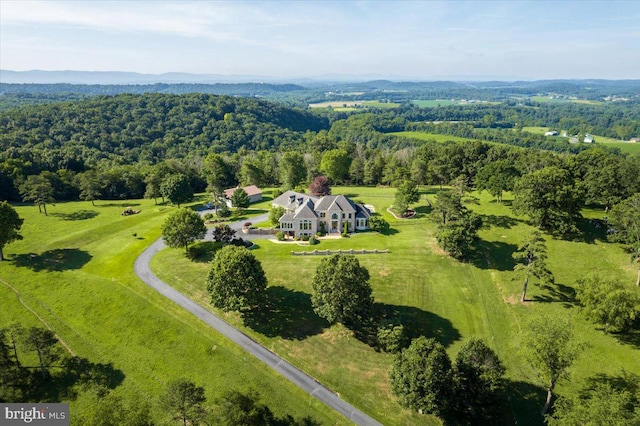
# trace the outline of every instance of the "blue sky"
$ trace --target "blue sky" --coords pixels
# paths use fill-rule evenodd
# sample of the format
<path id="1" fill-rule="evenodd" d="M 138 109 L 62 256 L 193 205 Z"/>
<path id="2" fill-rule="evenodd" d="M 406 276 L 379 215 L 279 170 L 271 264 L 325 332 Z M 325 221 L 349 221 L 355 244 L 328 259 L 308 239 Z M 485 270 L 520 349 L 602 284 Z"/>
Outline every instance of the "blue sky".
<path id="1" fill-rule="evenodd" d="M 640 1 L 605 2 L 591 1 L 481 2 L 439 1 L 232 1 L 29 1 L 0 0 L 0 68 L 12 70 L 55 70 L 130 71 L 155 74 L 169 72 L 286 77 L 318 76 L 339 74 L 413 79 L 514 78 L 536 79 L 559 78 L 640 78 Z"/>

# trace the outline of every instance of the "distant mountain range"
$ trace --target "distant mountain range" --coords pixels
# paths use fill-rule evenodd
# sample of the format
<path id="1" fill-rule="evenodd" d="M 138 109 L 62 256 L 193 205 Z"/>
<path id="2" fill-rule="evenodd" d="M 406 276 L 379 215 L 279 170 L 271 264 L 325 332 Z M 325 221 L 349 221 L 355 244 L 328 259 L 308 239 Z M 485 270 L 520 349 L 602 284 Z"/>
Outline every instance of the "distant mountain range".
<path id="1" fill-rule="evenodd" d="M 316 84 L 333 83 L 353 83 L 377 80 L 385 80 L 397 82 L 444 81 L 490 81 L 494 80 L 511 81 L 524 80 L 521 78 L 502 76 L 438 76 L 430 78 L 406 77 L 377 74 L 361 75 L 333 74 L 305 77 L 279 77 L 255 75 L 189 74 L 191 73 L 172 72 L 160 74 L 144 74 L 132 72 L 110 71 L 75 71 L 71 70 L 57 71 L 32 70 L 28 71 L 16 71 L 0 69 L 0 83 L 15 84 L 54 84 L 58 83 L 83 84 L 121 85 L 140 84 L 155 84 L 159 83 L 172 84 L 202 84 L 264 82 L 269 83 L 291 83 L 312 86 Z"/>

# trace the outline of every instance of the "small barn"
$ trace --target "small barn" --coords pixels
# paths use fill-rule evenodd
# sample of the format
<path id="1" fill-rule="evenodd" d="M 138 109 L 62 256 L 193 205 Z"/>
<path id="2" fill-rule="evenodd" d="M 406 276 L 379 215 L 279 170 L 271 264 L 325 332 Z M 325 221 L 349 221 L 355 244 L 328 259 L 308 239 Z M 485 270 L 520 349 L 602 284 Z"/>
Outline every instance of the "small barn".
<path id="1" fill-rule="evenodd" d="M 254 185 L 250 185 L 241 188 L 247 193 L 250 203 L 254 203 L 257 202 L 262 201 L 262 193 L 261 189 Z M 224 194 L 226 201 L 227 207 L 233 207 L 232 203 L 231 198 L 233 194 L 239 187 L 234 187 L 236 188 L 232 188 L 224 190 Z"/>

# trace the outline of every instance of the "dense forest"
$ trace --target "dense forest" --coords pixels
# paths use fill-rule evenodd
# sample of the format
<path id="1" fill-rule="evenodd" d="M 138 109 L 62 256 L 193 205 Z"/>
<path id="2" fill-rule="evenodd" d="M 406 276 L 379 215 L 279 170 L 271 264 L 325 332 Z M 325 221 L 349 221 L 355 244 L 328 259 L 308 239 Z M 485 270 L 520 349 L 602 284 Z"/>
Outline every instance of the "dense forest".
<path id="1" fill-rule="evenodd" d="M 154 93 L 96 96 L 80 100 L 17 107 L 0 112 L 0 199 L 16 201 L 27 198 L 29 176 L 45 179 L 52 187 L 51 200 L 70 200 L 87 197 L 87 182 L 94 182 L 93 194 L 98 199 L 136 198 L 155 193 L 152 183 L 174 174 L 186 175 L 193 190 L 202 191 L 208 186 L 225 187 L 240 183 L 294 187 L 307 184 L 319 173 L 327 174 L 335 183 L 390 185 L 410 179 L 419 184 L 447 184 L 461 176 L 470 186 L 475 183 L 478 171 L 492 162 L 507 160 L 514 165 L 518 176 L 551 165 L 567 169 L 579 184 L 586 202 L 609 205 L 639 191 L 640 159 L 599 145 L 571 144 L 522 131 L 522 126 L 544 126 L 579 133 L 613 134 L 625 138 L 640 134 L 640 110 L 627 102 L 600 104 L 551 103 L 533 107 L 514 103 L 458 105 L 429 108 L 406 104 L 394 109 L 374 109 L 347 111 L 297 109 L 258 99 L 202 94 L 177 95 Z M 421 141 L 392 134 L 406 129 L 478 140 L 474 142 L 449 142 Z"/>

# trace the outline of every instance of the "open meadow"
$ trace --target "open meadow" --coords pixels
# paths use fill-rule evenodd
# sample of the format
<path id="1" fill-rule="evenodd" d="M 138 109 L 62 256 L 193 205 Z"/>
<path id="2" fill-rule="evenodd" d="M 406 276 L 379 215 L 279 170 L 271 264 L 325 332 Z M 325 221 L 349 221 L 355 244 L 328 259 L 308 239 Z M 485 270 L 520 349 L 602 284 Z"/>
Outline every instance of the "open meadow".
<path id="1" fill-rule="evenodd" d="M 604 231 L 593 227 L 585 220 L 583 238 L 569 241 L 546 236 L 550 266 L 557 283 L 545 289 L 531 285 L 525 305 L 519 302 L 522 283 L 514 278 L 512 254 L 525 235 L 532 229 L 523 218 L 512 215 L 508 193 L 503 204 L 497 204 L 487 193 L 477 194 L 480 204 L 468 206 L 481 215 L 485 223 L 472 260 L 467 263 L 458 262 L 440 250 L 434 237 L 435 225 L 430 218 L 426 198 L 433 202 L 438 188 L 423 187 L 421 200 L 416 206 L 417 218 L 396 220 L 385 211 L 393 201 L 395 190 L 390 188 L 335 187 L 333 194 L 344 194 L 373 206 L 391 225 L 391 231 L 385 235 L 369 232 L 355 234 L 348 238 L 323 241 L 312 249 L 390 249 L 390 254 L 362 255 L 357 258 L 369 270 L 375 301 L 375 315 L 400 318 L 411 337 L 423 335 L 438 339 L 453 358 L 465 341 L 472 337 L 482 338 L 495 350 L 507 368 L 507 394 L 502 411 L 505 424 L 539 425 L 543 423 L 539 412 L 544 403 L 545 385 L 525 357 L 522 347 L 522 333 L 530 317 L 541 315 L 551 321 L 570 318 L 578 339 L 588 344 L 571 370 L 571 379 L 559 382 L 557 394 L 576 395 L 593 376 L 618 377 L 628 373 L 640 375 L 640 336 L 606 334 L 597 326 L 586 321 L 580 314 L 573 297 L 576 280 L 590 273 L 603 272 L 633 286 L 636 271 L 621 248 L 606 241 Z M 238 313 L 221 314 L 231 323 L 336 391 L 345 399 L 387 425 L 438 424 L 436 417 L 413 414 L 399 406 L 391 392 L 388 379 L 393 355 L 377 352 L 341 325 L 330 326 L 314 314 L 311 304 L 311 281 L 321 256 L 293 257 L 290 251 L 313 250 L 293 243 L 281 244 L 261 239 L 252 253 L 262 262 L 269 282 L 268 295 L 269 309 L 242 317 Z M 188 260 L 180 249 L 165 249 L 152 260 L 152 268 L 163 279 L 202 304 L 210 302 L 204 282 L 212 255 L 204 246 L 205 255 L 194 261 Z M 587 218 L 601 218 L 603 211 L 584 210 Z"/>
<path id="2" fill-rule="evenodd" d="M 48 207 L 49 215 L 40 214 L 37 207 L 20 205 L 15 208 L 24 221 L 21 232 L 25 239 L 9 244 L 3 249 L 7 260 L 0 263 L 0 328 L 18 321 L 25 327 L 45 325 L 29 310 L 34 312 L 53 329 L 75 354 L 96 363 L 110 364 L 109 375 L 115 394 L 127 400 L 138 398 L 149 402 L 153 419 L 159 424 L 167 424 L 169 413 L 158 405 L 168 381 L 184 377 L 205 388 L 209 406 L 226 390 L 235 389 L 245 392 L 252 388 L 260 393 L 262 403 L 266 404 L 278 415 L 290 414 L 297 418 L 308 415 L 324 424 L 351 424 L 345 418 L 333 412 L 221 336 L 199 320 L 145 285 L 133 274 L 133 262 L 142 251 L 160 236 L 160 227 L 169 212 L 176 208 L 157 205 L 148 200 L 111 202 L 98 200 L 93 207 L 90 202 L 59 203 Z M 43 400 L 50 402 L 70 400 L 71 413 L 80 413 L 90 405 L 84 400 L 89 397 L 81 392 L 78 399 L 69 398 L 68 388 L 49 388 Z M 142 210 L 140 214 L 124 217 L 120 213 L 127 206 Z"/>
<path id="3" fill-rule="evenodd" d="M 358 108 L 379 108 L 383 109 L 390 108 L 396 108 L 400 106 L 400 104 L 391 102 L 369 101 L 357 101 L 345 100 L 343 101 L 329 101 L 317 103 L 309 104 L 309 108 L 325 108 L 330 107 L 336 111 L 352 111 Z"/>
<path id="4" fill-rule="evenodd" d="M 633 155 L 640 153 L 640 143 L 636 143 L 624 141 L 608 137 L 595 135 L 592 135 L 595 139 L 596 146 L 600 144 L 603 146 L 619 148 L 621 152 Z M 543 134 L 550 129 L 546 127 L 535 127 L 523 127 L 523 131 L 538 134 Z M 567 140 L 568 137 L 557 136 L 552 138 L 559 140 Z"/>
<path id="5" fill-rule="evenodd" d="M 457 142 L 463 142 L 472 141 L 476 139 L 473 139 L 456 136 L 442 134 L 422 132 L 420 131 L 401 131 L 399 132 L 390 132 L 387 134 L 396 136 L 427 141 L 432 140 L 441 143 L 450 141 Z"/>

